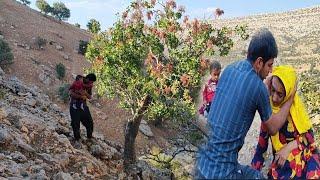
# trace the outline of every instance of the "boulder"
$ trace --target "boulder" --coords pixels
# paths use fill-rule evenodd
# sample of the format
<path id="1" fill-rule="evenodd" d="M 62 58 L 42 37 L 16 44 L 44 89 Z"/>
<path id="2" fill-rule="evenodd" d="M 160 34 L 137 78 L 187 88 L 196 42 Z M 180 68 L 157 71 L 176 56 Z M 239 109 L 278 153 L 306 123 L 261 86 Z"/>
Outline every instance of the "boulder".
<path id="1" fill-rule="evenodd" d="M 154 135 L 151 129 L 148 125 L 146 121 L 144 120 L 142 120 L 139 127 L 140 132 L 149 137 L 154 137 Z"/>

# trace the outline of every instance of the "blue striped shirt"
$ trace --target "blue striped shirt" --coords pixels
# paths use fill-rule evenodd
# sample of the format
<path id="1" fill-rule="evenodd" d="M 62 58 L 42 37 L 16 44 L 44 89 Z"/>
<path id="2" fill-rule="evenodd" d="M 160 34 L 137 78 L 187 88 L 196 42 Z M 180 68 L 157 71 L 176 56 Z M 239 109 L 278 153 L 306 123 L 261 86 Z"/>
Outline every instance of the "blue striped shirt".
<path id="1" fill-rule="evenodd" d="M 262 121 L 265 121 L 269 119 L 272 113 L 267 90 L 264 84 L 248 60 L 241 60 L 226 67 L 222 74 L 218 84 L 216 94 L 210 109 L 208 120 L 211 130 L 207 144 L 199 151 L 197 162 L 198 171 L 206 178 L 225 178 L 236 170 L 238 163 L 238 152 L 243 146 L 245 137 L 252 123 L 256 111 L 258 110 Z"/>

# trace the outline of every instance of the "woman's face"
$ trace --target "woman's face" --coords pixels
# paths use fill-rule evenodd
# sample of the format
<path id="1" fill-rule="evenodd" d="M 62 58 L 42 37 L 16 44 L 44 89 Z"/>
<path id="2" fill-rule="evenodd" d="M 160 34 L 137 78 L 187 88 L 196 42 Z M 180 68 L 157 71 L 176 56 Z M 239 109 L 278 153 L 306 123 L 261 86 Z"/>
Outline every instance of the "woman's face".
<path id="1" fill-rule="evenodd" d="M 274 76 L 272 79 L 271 88 L 271 93 L 272 101 L 275 106 L 279 106 L 282 102 L 284 99 L 286 95 L 285 88 L 282 83 L 278 77 Z"/>

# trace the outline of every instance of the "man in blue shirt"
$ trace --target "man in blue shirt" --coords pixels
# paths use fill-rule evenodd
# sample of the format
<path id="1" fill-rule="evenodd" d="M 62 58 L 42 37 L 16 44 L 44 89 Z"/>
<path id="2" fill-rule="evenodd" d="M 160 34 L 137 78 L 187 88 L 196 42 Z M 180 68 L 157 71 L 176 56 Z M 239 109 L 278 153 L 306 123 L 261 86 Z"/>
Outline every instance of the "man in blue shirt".
<path id="1" fill-rule="evenodd" d="M 285 103 L 277 114 L 272 114 L 272 112 L 269 100 L 268 90 L 263 81 L 272 70 L 274 59 L 277 57 L 278 51 L 276 42 L 271 32 L 267 29 L 263 29 L 254 34 L 249 45 L 246 60 L 239 61 L 227 66 L 220 78 L 215 97 L 209 113 L 208 120 L 211 130 L 207 144 L 203 148 L 199 150 L 196 167 L 195 179 L 215 179 L 219 178 L 236 179 L 260 179 L 264 176 L 259 172 L 247 166 L 240 165 L 238 162 L 238 152 L 243 146 L 245 137 L 252 123 L 256 111 L 258 110 L 262 121 L 267 127 L 270 134 L 275 134 L 282 126 L 285 122 L 291 105 L 293 100 L 293 96 Z"/>

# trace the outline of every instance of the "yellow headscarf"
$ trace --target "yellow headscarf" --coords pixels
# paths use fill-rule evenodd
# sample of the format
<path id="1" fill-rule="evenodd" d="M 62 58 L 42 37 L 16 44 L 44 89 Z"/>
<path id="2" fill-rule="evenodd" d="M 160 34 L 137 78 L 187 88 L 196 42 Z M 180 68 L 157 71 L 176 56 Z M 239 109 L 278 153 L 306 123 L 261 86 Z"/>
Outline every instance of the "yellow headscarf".
<path id="1" fill-rule="evenodd" d="M 278 66 L 273 69 L 273 71 L 272 75 L 275 76 L 279 77 L 283 83 L 285 87 L 286 95 L 281 105 L 277 107 L 273 105 L 272 101 L 272 97 L 270 95 L 270 102 L 272 107 L 272 111 L 273 113 L 277 113 L 280 109 L 281 106 L 288 100 L 291 95 L 293 90 L 294 90 L 297 77 L 297 75 L 295 71 L 292 67 L 288 66 Z M 287 126 L 293 126 L 292 122 L 293 122 L 299 133 L 300 134 L 302 134 L 308 131 L 312 126 L 308 115 L 305 107 L 303 103 L 297 93 L 296 93 L 294 98 L 293 103 L 290 109 L 290 113 L 292 120 L 292 121 L 289 121 L 289 125 Z M 275 134 L 277 135 L 271 136 L 272 145 L 276 152 L 277 152 L 285 145 L 280 142 L 279 135 L 279 133 Z"/>

